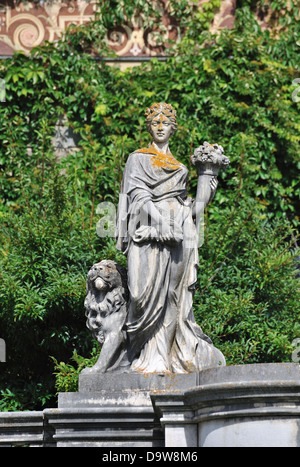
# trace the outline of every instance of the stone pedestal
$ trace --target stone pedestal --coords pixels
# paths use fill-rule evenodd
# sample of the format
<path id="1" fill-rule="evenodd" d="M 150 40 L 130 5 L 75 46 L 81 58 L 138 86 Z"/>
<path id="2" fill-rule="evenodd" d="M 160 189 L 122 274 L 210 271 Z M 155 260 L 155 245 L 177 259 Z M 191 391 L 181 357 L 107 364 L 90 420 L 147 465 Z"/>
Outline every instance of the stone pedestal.
<path id="1" fill-rule="evenodd" d="M 0 445 L 17 445 L 75 447 L 146 447 L 150 451 L 155 448 L 176 448 L 187 447 L 193 450 L 198 447 L 300 447 L 300 366 L 295 363 L 244 365 L 221 367 L 205 370 L 197 374 L 169 375 L 128 373 L 116 374 L 95 374 L 82 373 L 79 382 L 79 393 L 59 393 L 58 408 L 45 410 L 41 412 L 17 412 L 0 414 Z"/>
<path id="2" fill-rule="evenodd" d="M 300 373 L 299 364 L 266 364 L 231 366 L 205 370 L 199 374 L 199 386 L 178 392 L 164 391 L 151 394 L 155 411 L 164 429 L 166 446 L 175 447 L 300 447 Z"/>
<path id="3" fill-rule="evenodd" d="M 60 393 L 58 400 L 58 409 L 53 409 L 46 411 L 49 422 L 55 429 L 54 437 L 58 447 L 74 447 L 78 446 L 95 447 L 161 447 L 165 446 L 163 429 L 153 409 L 150 394 L 154 391 L 181 391 L 198 385 L 198 374 L 169 375 L 129 373 L 91 373 L 83 371 L 79 379 L 79 393 Z"/>

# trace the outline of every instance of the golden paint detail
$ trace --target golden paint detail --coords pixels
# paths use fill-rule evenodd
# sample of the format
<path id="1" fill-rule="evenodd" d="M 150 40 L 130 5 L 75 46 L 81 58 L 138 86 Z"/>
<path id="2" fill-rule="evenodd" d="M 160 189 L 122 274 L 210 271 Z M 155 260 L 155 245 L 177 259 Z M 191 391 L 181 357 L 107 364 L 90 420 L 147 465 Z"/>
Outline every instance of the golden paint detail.
<path id="1" fill-rule="evenodd" d="M 146 148 L 142 148 L 134 152 L 141 153 L 152 154 L 151 161 L 152 165 L 156 167 L 159 167 L 172 170 L 176 170 L 182 167 L 182 165 L 179 161 L 175 159 L 171 152 L 167 154 L 162 153 L 157 150 L 152 144 L 150 147 Z"/>
<path id="2" fill-rule="evenodd" d="M 152 118 L 156 115 L 162 113 L 168 118 L 172 118 L 176 120 L 176 116 L 177 112 L 176 111 L 172 106 L 171 104 L 163 103 L 153 103 L 149 109 L 148 107 L 145 113 L 147 120 L 153 119 Z"/>

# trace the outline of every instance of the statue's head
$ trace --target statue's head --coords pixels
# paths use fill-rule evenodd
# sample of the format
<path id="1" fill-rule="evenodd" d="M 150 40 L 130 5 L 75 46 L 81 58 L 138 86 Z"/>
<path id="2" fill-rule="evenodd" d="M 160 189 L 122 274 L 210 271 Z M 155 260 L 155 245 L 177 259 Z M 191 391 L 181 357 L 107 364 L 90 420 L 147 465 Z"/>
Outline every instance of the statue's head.
<path id="1" fill-rule="evenodd" d="M 176 111 L 171 104 L 161 103 L 154 103 L 151 107 L 147 109 L 145 113 L 146 117 L 146 123 L 148 132 L 152 135 L 153 139 L 159 142 L 164 142 L 173 134 L 174 134 L 177 128 L 176 117 Z"/>

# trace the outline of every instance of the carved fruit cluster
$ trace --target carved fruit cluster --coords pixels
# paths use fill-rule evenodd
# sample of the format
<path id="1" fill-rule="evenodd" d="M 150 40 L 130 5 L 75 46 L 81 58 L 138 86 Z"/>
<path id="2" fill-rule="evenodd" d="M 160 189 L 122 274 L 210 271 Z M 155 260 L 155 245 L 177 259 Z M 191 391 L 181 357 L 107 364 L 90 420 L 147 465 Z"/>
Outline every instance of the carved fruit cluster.
<path id="1" fill-rule="evenodd" d="M 195 149 L 194 153 L 191 157 L 191 161 L 193 165 L 203 164 L 208 163 L 219 166 L 226 169 L 230 162 L 229 158 L 224 155 L 224 150 L 222 146 L 217 144 L 212 144 L 205 142 L 201 146 Z"/>

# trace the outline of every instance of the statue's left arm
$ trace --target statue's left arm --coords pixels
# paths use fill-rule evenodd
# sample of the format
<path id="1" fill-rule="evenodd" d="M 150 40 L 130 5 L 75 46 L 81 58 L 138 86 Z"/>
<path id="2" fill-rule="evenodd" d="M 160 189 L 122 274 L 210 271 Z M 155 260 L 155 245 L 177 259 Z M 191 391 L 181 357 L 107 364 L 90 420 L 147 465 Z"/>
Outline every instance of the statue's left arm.
<path id="1" fill-rule="evenodd" d="M 217 144 L 210 144 L 204 141 L 203 145 L 196 149 L 191 158 L 192 164 L 196 166 L 198 175 L 197 192 L 196 199 L 193 211 L 193 214 L 196 219 L 196 225 L 198 226 L 200 221 L 201 215 L 204 211 L 205 207 L 211 202 L 215 195 L 218 183 L 217 178 L 218 173 L 221 168 L 226 168 L 230 163 L 229 158 L 224 155 L 223 147 Z"/>
<path id="2" fill-rule="evenodd" d="M 195 218 L 203 212 L 207 205 L 211 203 L 215 196 L 218 184 L 217 176 L 208 176 L 210 180 L 202 177 L 198 177 L 197 194 L 196 198 L 193 202 L 192 213 L 193 217 Z"/>

